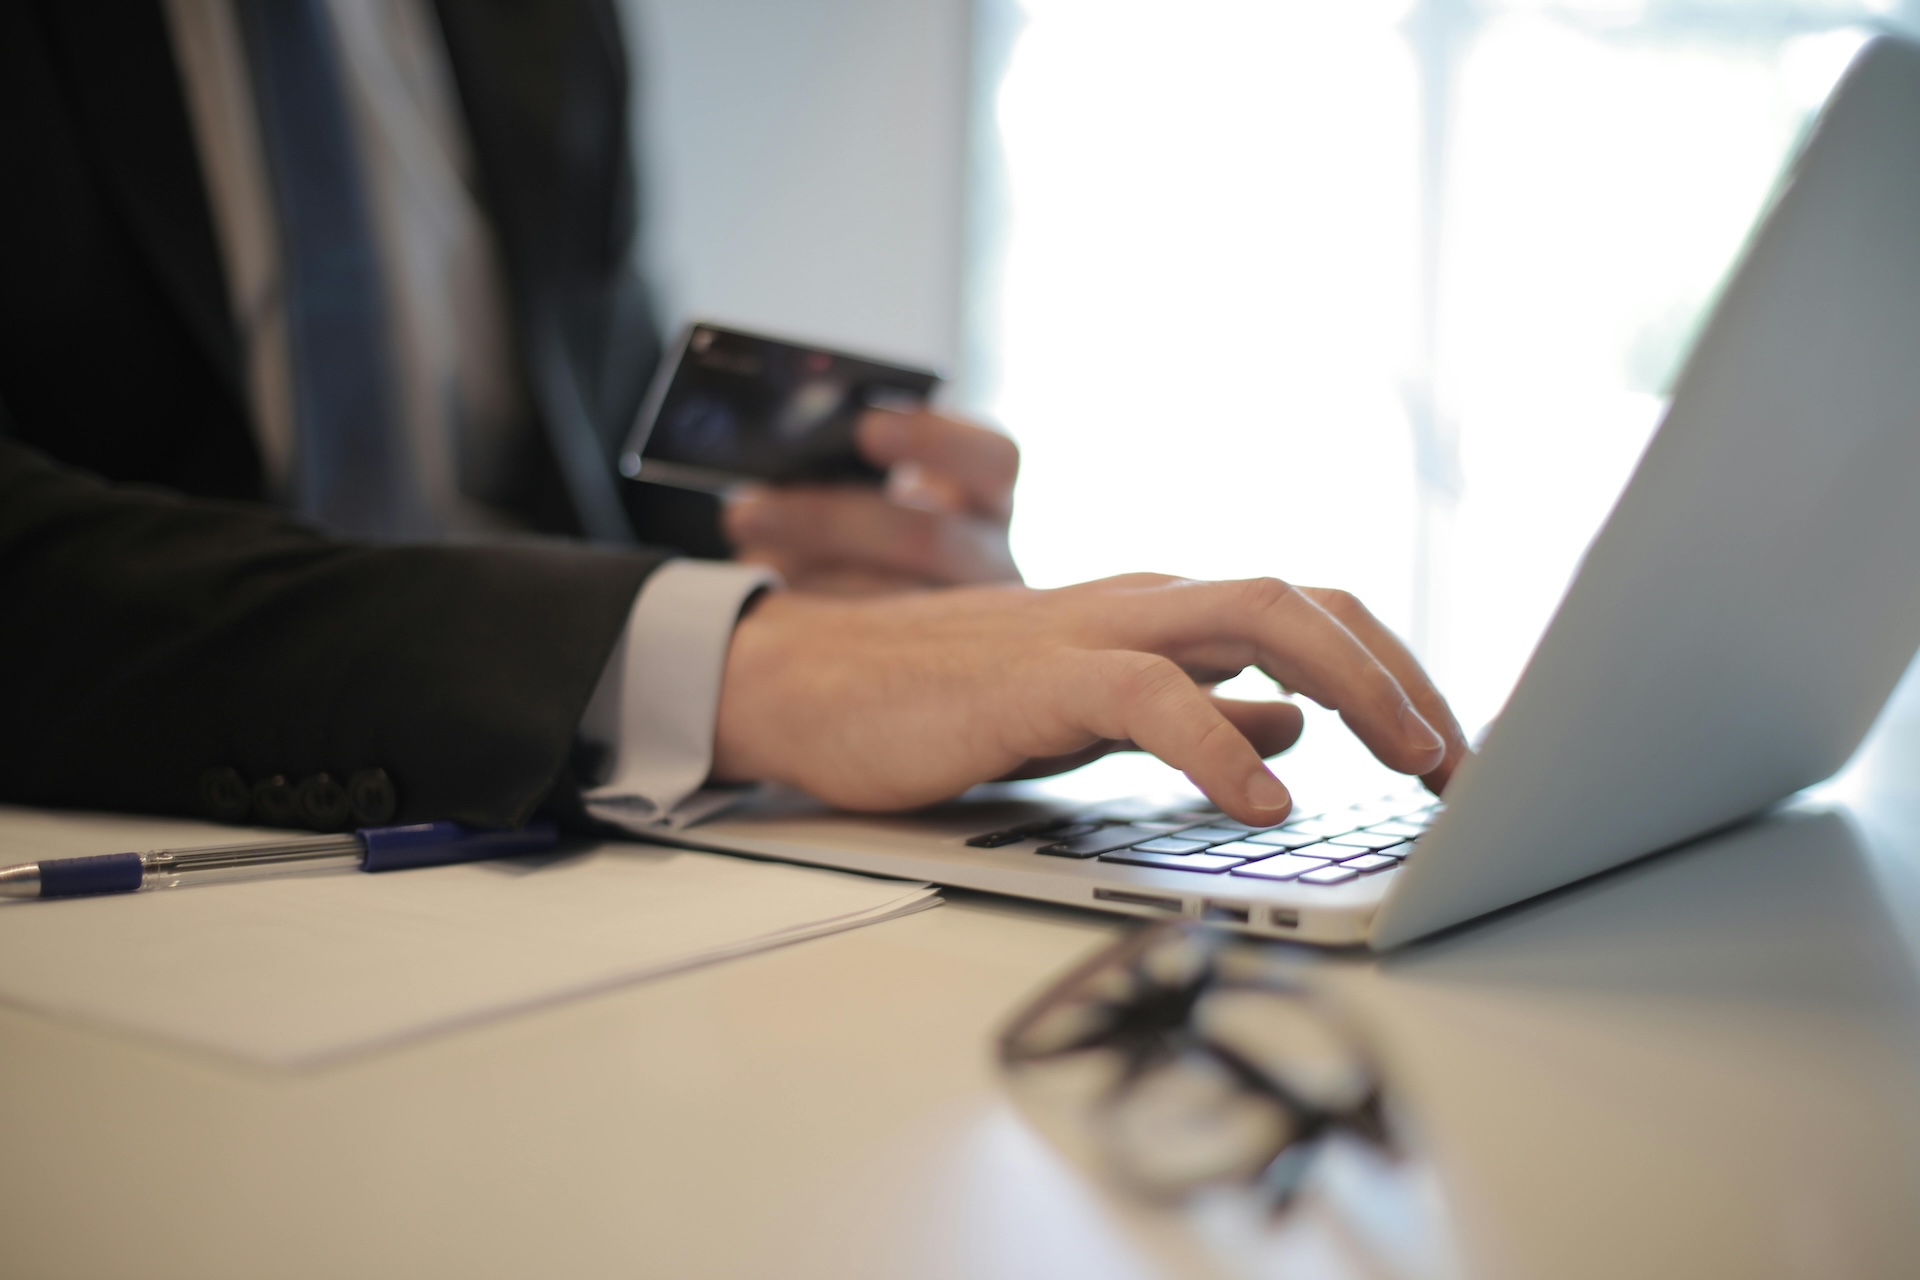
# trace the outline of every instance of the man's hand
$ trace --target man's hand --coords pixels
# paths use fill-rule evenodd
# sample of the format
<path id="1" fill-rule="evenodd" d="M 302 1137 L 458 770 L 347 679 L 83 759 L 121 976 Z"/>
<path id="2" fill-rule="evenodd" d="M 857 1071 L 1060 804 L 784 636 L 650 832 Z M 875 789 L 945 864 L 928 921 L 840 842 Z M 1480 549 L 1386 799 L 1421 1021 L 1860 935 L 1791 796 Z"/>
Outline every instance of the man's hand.
<path id="1" fill-rule="evenodd" d="M 886 492 L 849 486 L 753 487 L 730 499 L 724 516 L 725 530 L 741 558 L 774 567 L 796 588 L 845 594 L 1021 580 L 1007 543 L 1013 488 L 1018 468 L 1018 449 L 1009 438 L 986 428 L 932 411 L 904 412 L 870 408 L 858 425 L 857 444 L 867 460 L 890 471 Z"/>
<path id="2" fill-rule="evenodd" d="M 776 592 L 748 613 L 735 632 L 724 675 L 714 757 L 716 779 L 787 782 L 841 807 L 866 810 L 904 809 L 946 798 L 984 780 L 1074 766 L 1107 751 L 1138 746 L 1180 769 L 1225 813 L 1251 824 L 1276 824 L 1291 808 L 1290 794 L 1261 761 L 1297 739 L 1302 716 L 1291 702 L 1238 702 L 1209 695 L 1206 687 L 1254 664 L 1285 686 L 1335 710 L 1381 761 L 1440 790 L 1468 749 L 1455 717 L 1405 647 L 1350 594 L 1261 579 L 1213 584 L 1142 574 L 1047 591 L 992 586 L 859 601 Z"/>

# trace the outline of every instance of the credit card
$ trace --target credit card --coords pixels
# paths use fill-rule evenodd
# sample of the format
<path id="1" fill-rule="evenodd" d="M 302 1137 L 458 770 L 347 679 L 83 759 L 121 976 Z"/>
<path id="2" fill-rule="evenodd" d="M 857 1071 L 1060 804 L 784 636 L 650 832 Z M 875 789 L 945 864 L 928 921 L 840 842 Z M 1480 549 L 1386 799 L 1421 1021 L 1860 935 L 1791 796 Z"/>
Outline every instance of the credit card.
<path id="1" fill-rule="evenodd" d="M 690 325 L 654 380 L 618 464 L 628 479 L 718 495 L 741 482 L 878 484 L 885 475 L 858 454 L 853 436 L 860 416 L 869 407 L 916 408 L 924 405 L 940 380 L 935 372 L 700 322 Z"/>

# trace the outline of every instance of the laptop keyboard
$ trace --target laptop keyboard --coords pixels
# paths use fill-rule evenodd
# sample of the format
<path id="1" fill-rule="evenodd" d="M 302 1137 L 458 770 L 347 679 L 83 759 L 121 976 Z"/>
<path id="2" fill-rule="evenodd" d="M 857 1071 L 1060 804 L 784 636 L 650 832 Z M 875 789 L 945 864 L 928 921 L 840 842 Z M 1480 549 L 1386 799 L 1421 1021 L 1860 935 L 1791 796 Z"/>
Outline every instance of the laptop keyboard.
<path id="1" fill-rule="evenodd" d="M 1150 818 L 1083 815 L 1030 823 L 973 836 L 965 842 L 977 848 L 998 848 L 1026 841 L 1038 842 L 1037 855 L 1135 865 L 1207 875 L 1226 875 L 1327 886 L 1394 869 L 1413 854 L 1418 838 L 1441 809 L 1441 802 L 1424 793 L 1401 793 L 1322 813 L 1294 817 L 1272 828 L 1248 827 L 1211 810 L 1184 810 L 1162 813 Z"/>

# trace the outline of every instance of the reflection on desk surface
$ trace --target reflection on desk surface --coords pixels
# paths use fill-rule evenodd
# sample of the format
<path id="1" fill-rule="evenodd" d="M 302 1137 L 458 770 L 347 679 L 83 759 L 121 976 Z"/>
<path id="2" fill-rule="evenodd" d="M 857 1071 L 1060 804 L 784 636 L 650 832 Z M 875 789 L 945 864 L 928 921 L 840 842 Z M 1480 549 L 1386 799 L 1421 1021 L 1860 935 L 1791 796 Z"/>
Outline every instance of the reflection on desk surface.
<path id="1" fill-rule="evenodd" d="M 1843 812 L 1791 810 L 1524 907 L 1344 977 L 1353 995 L 1371 1010 L 1442 1163 L 1470 1255 L 1502 1260 L 1496 1271 L 1515 1275 L 1909 1276 L 1920 1258 L 1920 1125 L 1920 896 L 1910 869 L 1914 851 L 1871 842 Z"/>

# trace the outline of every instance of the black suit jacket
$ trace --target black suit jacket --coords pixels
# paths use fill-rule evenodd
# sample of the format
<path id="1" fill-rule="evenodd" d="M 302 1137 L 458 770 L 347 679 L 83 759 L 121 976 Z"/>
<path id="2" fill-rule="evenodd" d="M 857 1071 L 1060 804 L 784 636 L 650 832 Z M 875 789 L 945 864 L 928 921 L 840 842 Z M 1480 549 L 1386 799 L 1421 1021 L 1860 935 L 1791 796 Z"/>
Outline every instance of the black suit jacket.
<path id="1" fill-rule="evenodd" d="M 247 779 L 382 767 L 396 778 L 406 819 L 451 816 L 491 824 L 519 822 L 562 773 L 574 727 L 636 592 L 659 555 L 575 545 L 374 549 L 326 539 L 253 506 L 264 495 L 234 325 L 191 127 L 158 0 L 11 0 L 0 16 L 0 370 L 0 528 L 0 799 L 194 813 L 201 806 L 196 782 L 209 767 L 232 766 Z M 512 491 L 474 495 L 515 512 L 534 529 L 629 542 L 610 462 L 659 351 L 647 299 L 633 265 L 635 182 L 628 149 L 626 60 L 609 0 L 442 0 L 439 13 L 505 265 L 514 331 L 535 406 Z M 50 464 L 48 459 L 107 479 L 171 492 L 116 490 Z"/>

